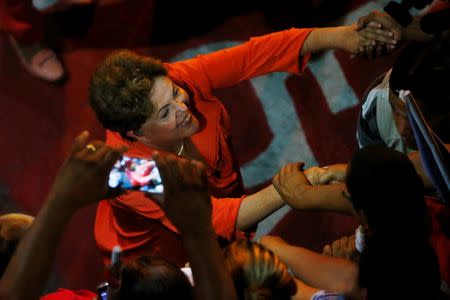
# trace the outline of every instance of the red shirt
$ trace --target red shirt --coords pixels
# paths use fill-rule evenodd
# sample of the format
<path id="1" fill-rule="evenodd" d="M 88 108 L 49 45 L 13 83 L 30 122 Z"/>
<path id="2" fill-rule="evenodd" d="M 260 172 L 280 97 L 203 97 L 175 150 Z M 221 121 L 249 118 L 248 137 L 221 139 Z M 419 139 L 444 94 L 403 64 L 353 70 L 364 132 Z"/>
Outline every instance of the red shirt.
<path id="1" fill-rule="evenodd" d="M 436 252 L 440 267 L 441 279 L 445 281 L 448 286 L 450 286 L 450 213 L 450 208 L 440 202 L 434 197 L 425 196 L 425 201 L 427 208 L 432 220 L 432 230 L 430 243 Z"/>
<path id="2" fill-rule="evenodd" d="M 83 290 L 73 291 L 65 289 L 60 288 L 55 292 L 51 293 L 41 297 L 40 300 L 93 300 L 97 299 L 97 295 L 87 290 Z"/>
<path id="3" fill-rule="evenodd" d="M 247 43 L 184 61 L 164 65 L 168 70 L 168 77 L 190 93 L 194 113 L 202 123 L 202 129 L 191 137 L 192 141 L 202 155 L 206 164 L 210 190 L 212 195 L 213 217 L 213 226 L 217 234 L 227 240 L 234 238 L 236 220 L 244 192 L 238 165 L 232 151 L 230 141 L 230 121 L 227 113 L 220 101 L 212 93 L 213 89 L 232 86 L 242 81 L 268 73 L 280 71 L 299 73 L 305 66 L 309 56 L 302 58 L 299 62 L 299 53 L 307 36 L 314 29 L 292 29 L 250 39 Z M 175 227 L 169 221 L 160 207 L 145 197 L 143 193 L 132 191 L 111 201 L 103 200 L 98 204 L 95 226 L 95 236 L 98 246 L 105 255 L 109 255 L 112 248 L 118 244 L 124 249 L 124 254 L 133 256 L 158 252 L 175 262 L 182 263 L 185 258 L 177 257 L 182 247 L 179 235 Z M 129 146 L 128 156 L 141 157 L 151 157 L 153 149 L 140 143 L 124 140 L 118 133 L 107 130 L 106 144 L 114 147 L 125 145 Z M 213 197 L 223 198 L 219 200 Z M 175 242 L 178 246 L 174 247 Z"/>

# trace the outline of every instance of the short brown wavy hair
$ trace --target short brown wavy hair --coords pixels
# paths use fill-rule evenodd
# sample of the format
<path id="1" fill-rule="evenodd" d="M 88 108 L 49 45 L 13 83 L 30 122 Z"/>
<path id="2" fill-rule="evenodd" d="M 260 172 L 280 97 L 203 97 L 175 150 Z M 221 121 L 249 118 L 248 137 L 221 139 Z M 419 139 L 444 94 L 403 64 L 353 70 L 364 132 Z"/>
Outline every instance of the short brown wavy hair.
<path id="1" fill-rule="evenodd" d="M 128 50 L 119 50 L 108 56 L 98 67 L 92 77 L 89 88 L 89 100 L 91 105 L 103 127 L 120 133 L 124 137 L 130 139 L 126 134 L 127 131 L 139 129 L 151 114 L 154 108 L 149 99 L 149 94 L 153 86 L 155 77 L 167 74 L 167 70 L 161 61 L 150 57 L 142 56 Z"/>

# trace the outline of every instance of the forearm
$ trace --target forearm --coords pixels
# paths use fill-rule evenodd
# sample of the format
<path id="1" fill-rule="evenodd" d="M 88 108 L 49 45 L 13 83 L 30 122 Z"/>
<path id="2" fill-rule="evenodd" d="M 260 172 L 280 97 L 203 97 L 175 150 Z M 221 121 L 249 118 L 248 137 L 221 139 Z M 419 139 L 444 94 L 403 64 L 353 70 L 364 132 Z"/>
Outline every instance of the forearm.
<path id="1" fill-rule="evenodd" d="M 216 236 L 212 228 L 208 228 L 201 234 L 187 234 L 183 236 L 185 248 L 189 256 L 192 270 L 194 276 L 196 299 L 236 299 L 236 292 L 230 276 L 226 270 L 222 254 L 218 244 Z"/>
<path id="2" fill-rule="evenodd" d="M 432 39 L 432 35 L 426 33 L 422 31 L 420 23 L 420 18 L 418 17 L 414 17 L 413 21 L 404 29 L 405 39 L 409 41 L 415 41 L 422 42 L 429 41 Z"/>
<path id="3" fill-rule="evenodd" d="M 237 230 L 245 230 L 251 227 L 259 222 L 283 206 L 284 202 L 274 187 L 271 185 L 262 190 L 243 199 L 239 210 L 236 225 Z"/>
<path id="4" fill-rule="evenodd" d="M 345 186 L 345 183 L 336 183 L 334 184 L 316 186 L 303 186 L 299 191 L 298 196 L 292 204 L 293 208 L 301 210 L 319 210 L 332 211 L 349 215 L 353 214 L 353 209 L 351 203 L 344 197 L 342 192 Z"/>
<path id="5" fill-rule="evenodd" d="M 348 26 L 332 27 L 322 28 L 318 28 L 314 30 L 310 33 L 305 41 L 304 45 L 301 50 L 301 55 L 304 55 L 308 53 L 330 49 L 340 49 L 344 50 L 349 51 L 348 46 L 350 44 L 348 40 L 354 40 L 358 38 L 358 34 L 355 30 L 357 25 L 350 25 Z"/>
<path id="6" fill-rule="evenodd" d="M 60 238 L 65 227 L 74 212 L 60 205 L 58 199 L 49 199 L 44 205 L 27 233 L 23 239 L 19 244 L 15 253 L 2 278 L 0 285 L 0 299 L 37 299 L 43 287 L 47 281 L 52 265 Z"/>
<path id="7" fill-rule="evenodd" d="M 309 285 L 318 288 L 336 292 L 345 292 L 351 290 L 356 281 L 357 273 L 357 266 L 350 261 L 344 259 L 326 256 L 322 255 L 301 247 L 292 246 L 284 242 L 265 241 L 262 238 L 262 243 L 282 259 L 291 269 L 296 275 L 300 279 Z"/>

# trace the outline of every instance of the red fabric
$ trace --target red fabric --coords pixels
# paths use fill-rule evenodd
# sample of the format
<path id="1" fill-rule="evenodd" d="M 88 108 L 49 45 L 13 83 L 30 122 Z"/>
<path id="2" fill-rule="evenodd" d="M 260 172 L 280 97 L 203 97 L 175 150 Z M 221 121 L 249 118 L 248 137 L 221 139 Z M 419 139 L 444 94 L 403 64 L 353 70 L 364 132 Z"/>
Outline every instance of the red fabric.
<path id="1" fill-rule="evenodd" d="M 442 281 L 443 279 L 449 287 L 450 285 L 450 251 L 449 253 L 450 245 L 450 208 L 444 205 L 432 197 L 425 197 L 425 201 L 427 205 L 429 214 L 431 215 L 432 221 L 432 228 L 431 243 L 436 252 L 439 262 Z"/>
<path id="2" fill-rule="evenodd" d="M 97 295 L 87 290 L 83 290 L 73 291 L 61 288 L 56 291 L 57 292 L 51 293 L 41 297 L 40 300 L 92 300 L 96 299 Z"/>
<path id="3" fill-rule="evenodd" d="M 439 11 L 444 9 L 448 9 L 450 8 L 450 4 L 444 1 L 437 1 L 439 2 L 434 2 L 432 6 L 430 8 L 428 12 L 429 13 L 431 13 Z"/>
<path id="4" fill-rule="evenodd" d="M 243 195 L 243 186 L 235 156 L 231 151 L 230 130 L 230 121 L 227 113 L 222 104 L 212 93 L 212 89 L 235 85 L 244 80 L 267 73 L 279 71 L 298 73 L 303 70 L 309 57 L 305 57 L 299 62 L 299 52 L 306 38 L 313 29 L 292 29 L 252 39 L 243 45 L 200 56 L 189 60 L 165 65 L 169 71 L 168 75 L 174 82 L 187 90 L 194 105 L 193 113 L 204 123 L 201 131 L 192 136 L 192 141 L 202 155 L 207 166 L 207 173 L 211 194 L 216 197 L 238 197 Z M 174 249 L 173 245 L 162 245 L 159 236 L 161 232 L 144 220 L 156 220 L 172 231 L 177 232 L 175 228 L 156 204 L 145 197 L 142 193 L 132 191 L 111 201 L 104 200 L 98 205 L 94 232 L 98 246 L 105 255 L 109 255 L 112 248 L 119 243 L 125 251 L 124 255 L 132 255 L 143 250 L 138 248 L 157 249 L 164 254 L 166 248 Z M 228 240 L 233 239 L 238 211 L 243 197 L 237 199 L 227 198 L 218 200 L 213 197 L 213 225 L 217 234 Z M 154 150 L 137 142 L 130 142 L 123 139 L 118 133 L 107 131 L 106 145 L 113 146 L 127 145 L 130 149 L 125 155 L 137 157 L 150 157 Z M 176 258 L 165 256 L 173 260 L 180 260 Z"/>
<path id="5" fill-rule="evenodd" d="M 104 258 L 105 263 L 109 263 L 109 257 L 112 249 L 115 245 L 119 245 L 123 248 L 124 259 L 131 259 L 142 255 L 157 254 L 163 256 L 180 266 L 184 265 L 188 260 L 184 251 L 181 237 L 160 208 L 141 193 L 134 192 L 127 195 L 127 205 L 123 205 L 120 200 L 116 202 L 104 200 L 98 204 L 95 226 L 95 238 Z M 239 198 L 226 198 L 218 200 L 212 197 L 213 217 L 213 226 L 217 235 L 222 239 L 230 240 L 234 237 L 235 229 L 235 224 L 241 201 L 244 197 Z"/>
<path id="6" fill-rule="evenodd" d="M 0 0 L 0 26 L 1 30 L 8 32 L 18 40 L 27 43 L 33 43 L 42 41 L 43 35 L 43 17 L 32 5 L 32 1 L 30 0 L 25 1 L 21 0 Z"/>

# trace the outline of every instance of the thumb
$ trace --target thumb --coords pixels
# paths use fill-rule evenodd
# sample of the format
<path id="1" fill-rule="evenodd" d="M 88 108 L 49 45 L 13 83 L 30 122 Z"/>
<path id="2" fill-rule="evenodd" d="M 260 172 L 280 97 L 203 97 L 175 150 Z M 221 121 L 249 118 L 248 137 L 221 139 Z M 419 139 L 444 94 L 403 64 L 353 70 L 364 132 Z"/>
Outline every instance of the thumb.
<path id="1" fill-rule="evenodd" d="M 87 141 L 89 137 L 89 132 L 85 130 L 75 138 L 70 151 L 70 155 L 73 155 L 77 153 L 83 149 L 86 145 Z"/>
<path id="2" fill-rule="evenodd" d="M 330 183 L 331 181 L 335 179 L 334 176 L 333 172 L 328 169 L 323 173 L 324 174 L 319 175 L 319 184 L 321 185 Z"/>
<path id="3" fill-rule="evenodd" d="M 357 22 L 357 26 L 356 30 L 359 31 L 363 29 L 366 25 L 368 22 L 368 17 L 366 16 L 362 16 L 364 17 L 360 17 Z"/>

